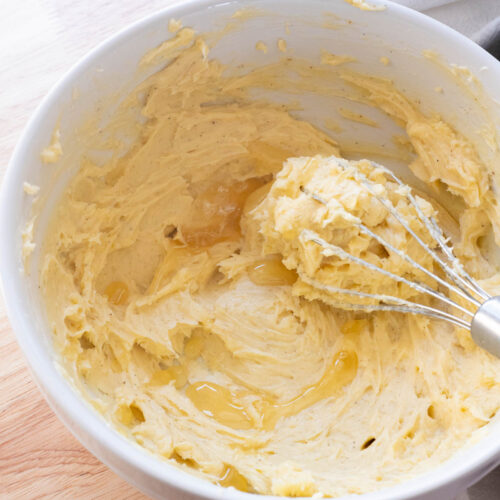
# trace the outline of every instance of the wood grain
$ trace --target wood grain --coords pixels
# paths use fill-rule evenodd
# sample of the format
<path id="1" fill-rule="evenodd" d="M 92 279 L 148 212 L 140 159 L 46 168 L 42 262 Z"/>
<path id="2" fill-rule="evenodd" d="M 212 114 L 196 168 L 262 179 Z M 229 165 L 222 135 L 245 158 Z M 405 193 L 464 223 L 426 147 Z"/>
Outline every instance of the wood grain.
<path id="1" fill-rule="evenodd" d="M 167 5 L 169 1 L 150 0 L 146 2 L 139 0 L 97 0 L 76 2 L 71 0 L 11 0 L 1 2 L 0 29 L 0 160 L 0 177 L 2 178 L 14 145 L 27 121 L 41 99 L 55 82 L 80 58 L 90 49 L 126 25 Z M 8 322 L 3 304 L 0 298 L 0 499 L 143 499 L 147 498 L 111 471 L 84 448 L 66 429 L 53 413 L 41 395 L 33 380 Z"/>
<path id="2" fill-rule="evenodd" d="M 70 434 L 48 406 L 32 379 L 22 354 L 16 343 L 2 305 L 0 311 L 0 498 L 15 499 L 60 499 L 115 498 L 137 500 L 147 498 L 126 483 L 95 458 Z"/>

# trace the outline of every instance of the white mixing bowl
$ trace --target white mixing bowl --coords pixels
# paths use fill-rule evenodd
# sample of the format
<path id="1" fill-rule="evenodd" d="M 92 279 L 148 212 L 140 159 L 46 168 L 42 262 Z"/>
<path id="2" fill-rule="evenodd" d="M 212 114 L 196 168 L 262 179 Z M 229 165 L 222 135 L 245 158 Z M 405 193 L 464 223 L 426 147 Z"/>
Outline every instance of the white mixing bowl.
<path id="1" fill-rule="evenodd" d="M 250 498 L 248 494 L 222 488 L 178 470 L 153 456 L 116 432 L 81 398 L 59 371 L 38 287 L 38 252 L 33 253 L 30 274 L 23 274 L 21 232 L 31 215 L 33 200 L 22 191 L 24 180 L 41 187 L 37 210 L 40 214 L 35 227 L 35 241 L 39 250 L 49 214 L 68 180 L 78 167 L 79 145 L 76 129 L 88 113 L 102 107 L 110 94 L 126 95 L 145 75 L 136 71 L 137 64 L 143 54 L 170 36 L 166 28 L 169 19 L 173 17 L 201 32 L 220 29 L 236 10 L 247 7 L 264 11 L 243 21 L 233 20 L 237 26 L 221 39 L 212 54 L 227 63 L 271 61 L 283 55 L 275 48 L 277 38 L 284 37 L 294 55 L 318 61 L 320 48 L 357 57 L 352 69 L 392 78 L 407 94 L 420 100 L 424 111 L 437 111 L 448 121 L 473 140 L 484 160 L 491 161 L 494 153 L 478 130 L 490 119 L 500 117 L 495 99 L 500 103 L 500 63 L 468 39 L 432 19 L 392 3 L 370 0 L 373 4 L 386 6 L 385 10 L 377 12 L 361 10 L 341 0 L 266 0 L 244 1 L 188 0 L 169 7 L 125 29 L 99 46 L 72 68 L 43 101 L 27 126 L 12 157 L 3 185 L 0 209 L 0 271 L 9 317 L 36 379 L 55 412 L 79 440 L 108 466 L 144 492 L 155 498 L 226 498 L 239 499 Z M 493 422 L 485 429 L 484 436 L 474 446 L 464 450 L 435 470 L 392 488 L 363 495 L 364 500 L 421 498 L 445 500 L 453 498 L 500 463 L 500 422 Z M 350 121 L 342 122 L 343 132 L 337 136 L 340 142 L 367 141 L 389 146 L 396 127 L 378 113 L 385 126 L 378 128 L 365 127 Z M 303 101 L 304 111 L 299 115 L 320 126 L 339 107 L 335 99 L 309 97 Z M 60 123 L 63 157 L 57 165 L 41 165 L 40 151 L 48 144 L 56 123 Z M 456 78 L 451 78 L 445 66 L 421 56 L 424 49 L 436 50 L 445 61 L 468 67 L 483 82 L 483 93 L 463 69 L 455 68 Z M 263 40 L 272 48 L 266 56 L 254 50 L 256 40 Z M 381 65 L 380 56 L 390 57 L 390 65 Z M 322 24 L 326 20 L 338 25 L 336 30 Z M 327 11 L 339 16 L 324 16 Z M 445 92 L 436 92 L 436 87 L 442 87 Z M 289 23 L 290 35 L 284 24 Z"/>

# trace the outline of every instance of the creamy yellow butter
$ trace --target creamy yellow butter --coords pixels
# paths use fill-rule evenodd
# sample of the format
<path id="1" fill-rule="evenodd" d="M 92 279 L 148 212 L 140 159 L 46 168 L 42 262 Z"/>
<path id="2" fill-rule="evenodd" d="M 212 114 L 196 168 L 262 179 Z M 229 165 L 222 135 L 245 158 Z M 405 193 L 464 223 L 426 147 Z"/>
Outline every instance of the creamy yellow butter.
<path id="1" fill-rule="evenodd" d="M 41 155 L 40 155 L 43 163 L 46 164 L 56 163 L 62 155 L 62 148 L 60 140 L 60 131 L 58 126 L 53 132 L 50 144 L 42 150 Z"/>
<path id="2" fill-rule="evenodd" d="M 500 362 L 476 347 L 466 332 L 424 318 L 386 313 L 366 314 L 335 310 L 324 296 L 314 296 L 300 277 L 293 231 L 303 223 L 316 229 L 325 237 L 342 239 L 348 234 L 353 250 L 361 251 L 367 242 L 342 225 L 343 215 L 339 210 L 321 211 L 300 198 L 297 187 L 307 182 L 326 195 L 338 195 L 339 183 L 323 182 L 324 175 L 335 173 L 336 141 L 310 124 L 292 117 L 284 107 L 250 97 L 253 87 L 278 88 L 286 83 L 280 68 L 297 68 L 322 75 L 320 92 L 328 92 L 325 69 L 286 60 L 242 75 L 230 75 L 220 63 L 207 57 L 207 46 L 199 39 L 187 48 L 193 33 L 182 28 L 173 41 L 149 53 L 143 64 L 151 63 L 173 50 L 176 58 L 141 85 L 129 102 L 141 104 L 140 136 L 127 153 L 98 166 L 86 159 L 56 208 L 42 251 L 42 284 L 56 347 L 80 391 L 118 430 L 168 462 L 221 485 L 264 494 L 333 496 L 365 492 L 401 482 L 441 463 L 474 438 L 475 432 L 490 421 L 500 406 Z M 471 145 L 437 117 L 425 117 L 389 81 L 342 73 L 355 98 L 373 104 L 404 125 L 417 159 L 409 166 L 424 182 L 450 190 L 464 206 L 457 251 L 468 266 L 500 291 L 494 269 L 482 255 L 477 240 L 499 222 L 485 170 Z M 354 209 L 377 225 L 386 216 L 347 179 L 341 188 Z M 311 276 L 334 282 L 340 272 L 317 267 L 313 250 L 303 259 Z M 364 277 L 354 267 L 349 278 L 364 286 Z M 392 227 L 395 240 L 403 248 L 410 244 Z M 387 186 L 388 197 L 398 198 L 393 186 Z M 480 229 L 473 222 L 479 216 L 484 223 Z M 433 207 L 422 199 L 422 206 L 432 212 Z M 381 250 L 370 247 L 375 260 Z"/>

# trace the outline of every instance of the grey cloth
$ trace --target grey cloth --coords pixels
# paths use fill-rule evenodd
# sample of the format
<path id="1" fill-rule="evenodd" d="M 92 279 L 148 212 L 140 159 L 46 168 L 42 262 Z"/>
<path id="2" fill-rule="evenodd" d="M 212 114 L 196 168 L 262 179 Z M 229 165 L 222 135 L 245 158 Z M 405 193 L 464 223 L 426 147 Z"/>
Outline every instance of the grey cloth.
<path id="1" fill-rule="evenodd" d="M 478 32 L 472 37 L 476 42 L 487 50 L 495 57 L 500 60 L 500 17 L 497 17 L 491 21 Z M 499 494 L 500 497 L 500 491 Z"/>
<path id="2" fill-rule="evenodd" d="M 396 2 L 424 13 L 448 25 L 461 32 L 475 41 L 482 46 L 498 59 L 500 59 L 500 0 L 395 0 Z"/>

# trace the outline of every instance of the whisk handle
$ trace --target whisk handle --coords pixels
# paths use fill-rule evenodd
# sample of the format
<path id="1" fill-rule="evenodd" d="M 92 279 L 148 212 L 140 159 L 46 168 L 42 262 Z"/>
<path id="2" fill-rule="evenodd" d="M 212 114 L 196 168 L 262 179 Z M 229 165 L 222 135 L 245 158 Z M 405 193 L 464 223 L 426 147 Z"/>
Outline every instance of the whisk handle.
<path id="1" fill-rule="evenodd" d="M 471 334 L 474 342 L 492 354 L 500 358 L 500 295 L 489 299 L 480 306 L 472 320 L 471 325 Z"/>

